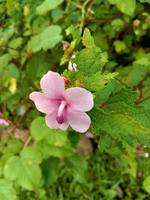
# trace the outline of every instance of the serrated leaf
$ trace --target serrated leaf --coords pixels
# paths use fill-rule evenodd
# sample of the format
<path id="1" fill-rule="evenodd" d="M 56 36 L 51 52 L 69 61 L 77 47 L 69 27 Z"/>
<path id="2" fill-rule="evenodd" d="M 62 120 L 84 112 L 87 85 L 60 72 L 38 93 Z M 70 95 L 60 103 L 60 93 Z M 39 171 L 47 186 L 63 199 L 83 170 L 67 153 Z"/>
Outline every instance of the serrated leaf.
<path id="1" fill-rule="evenodd" d="M 86 88 L 92 91 L 97 91 L 103 89 L 110 80 L 114 79 L 114 77 L 115 77 L 119 74 L 116 72 L 112 73 L 105 74 L 95 73 L 96 74 L 89 76 L 91 77 L 86 77 L 85 81 L 83 77 L 84 84 Z"/>
<path id="2" fill-rule="evenodd" d="M 127 145 L 125 147 L 126 151 L 125 152 L 122 156 L 121 158 L 125 165 L 126 165 L 125 168 L 126 173 L 130 174 L 132 177 L 136 178 L 137 174 L 138 165 L 136 157 L 135 147 L 134 147 Z"/>
<path id="3" fill-rule="evenodd" d="M 75 59 L 73 59 L 73 63 L 74 62 L 77 64 L 78 70 L 82 72 L 84 75 L 88 75 L 93 74 L 101 70 L 103 66 L 107 63 L 107 56 L 106 52 L 103 52 L 103 53 L 98 49 L 100 48 L 92 48 L 88 49 L 84 49 L 77 55 Z"/>
<path id="4" fill-rule="evenodd" d="M 97 112 L 93 110 L 93 114 L 91 116 L 93 124 L 92 125 L 93 132 L 100 134 L 101 131 L 103 131 L 107 133 L 113 138 L 117 141 L 119 141 L 125 143 L 132 144 L 132 142 L 136 141 L 145 143 L 150 136 L 149 134 L 150 132 L 149 130 L 142 126 L 142 124 L 138 121 L 131 117 L 126 113 L 119 112 L 103 113 L 99 110 Z"/>
<path id="5" fill-rule="evenodd" d="M 44 0 L 44 2 L 36 8 L 36 13 L 39 15 L 43 15 L 50 11 L 54 9 L 64 1 L 65 0 Z"/>
<path id="6" fill-rule="evenodd" d="M 135 104 L 135 103 L 137 96 L 137 92 L 127 89 L 121 89 L 121 90 L 112 95 L 106 103 L 105 110 L 106 111 L 110 112 L 112 110 L 118 112 L 124 112 L 128 113 L 128 115 L 132 117 L 144 126 L 144 127 L 149 128 L 150 128 L 150 122 L 149 124 L 150 118 L 150 108 L 146 106 L 138 105 Z"/>
<path id="7" fill-rule="evenodd" d="M 149 69 L 147 68 L 150 68 L 146 66 L 146 67 L 138 65 L 140 66 L 138 66 L 136 65 L 132 67 L 132 69 L 128 74 L 126 78 L 126 83 L 129 84 L 127 85 L 131 87 L 136 86 L 141 82 L 139 81 L 142 81 L 146 75 Z"/>
<path id="8" fill-rule="evenodd" d="M 91 48 L 95 46 L 94 40 L 93 37 L 92 37 L 90 32 L 89 29 L 85 28 L 82 39 L 82 42 L 86 48 Z"/>
<path id="9" fill-rule="evenodd" d="M 66 35 L 72 35 L 73 39 L 77 45 L 80 41 L 80 32 L 79 28 L 76 28 L 76 27 L 72 25 L 70 26 L 66 29 Z"/>

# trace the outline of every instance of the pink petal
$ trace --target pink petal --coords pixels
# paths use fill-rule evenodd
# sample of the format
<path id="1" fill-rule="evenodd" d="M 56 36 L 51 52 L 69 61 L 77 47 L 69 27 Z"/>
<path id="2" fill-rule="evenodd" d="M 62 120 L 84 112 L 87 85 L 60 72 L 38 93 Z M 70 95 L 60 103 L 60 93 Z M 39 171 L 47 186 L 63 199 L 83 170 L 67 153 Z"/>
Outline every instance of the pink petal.
<path id="1" fill-rule="evenodd" d="M 29 97 L 35 104 L 36 108 L 41 112 L 44 113 L 48 113 L 46 114 L 53 112 L 57 107 L 57 102 L 53 101 L 47 97 L 44 93 L 36 92 L 32 92 Z"/>
<path id="2" fill-rule="evenodd" d="M 1 118 L 0 119 L 0 125 L 5 126 L 9 126 L 9 124 L 5 119 Z"/>
<path id="3" fill-rule="evenodd" d="M 67 129 L 69 125 L 68 122 L 66 122 L 62 124 L 58 124 L 58 122 L 56 120 L 56 112 L 53 112 L 53 113 L 46 115 L 45 119 L 46 121 L 47 126 L 50 128 L 59 128 L 63 130 L 66 130 Z"/>
<path id="4" fill-rule="evenodd" d="M 70 88 L 65 91 L 65 97 L 67 101 L 74 110 L 83 111 L 88 111 L 92 109 L 94 103 L 93 102 L 93 97 L 92 93 L 85 89 L 80 87 L 72 87 L 74 88 Z"/>
<path id="5" fill-rule="evenodd" d="M 44 93 L 48 95 L 49 97 L 53 99 L 57 99 L 63 96 L 65 88 L 65 84 L 63 79 L 59 74 L 55 72 L 49 71 L 48 73 L 44 75 L 40 82 L 41 87 Z"/>
<path id="6" fill-rule="evenodd" d="M 91 122 L 90 118 L 85 112 L 75 111 L 71 109 L 68 109 L 68 121 L 70 125 L 72 128 L 73 129 L 78 132 L 84 133 L 85 132 L 89 129 Z"/>

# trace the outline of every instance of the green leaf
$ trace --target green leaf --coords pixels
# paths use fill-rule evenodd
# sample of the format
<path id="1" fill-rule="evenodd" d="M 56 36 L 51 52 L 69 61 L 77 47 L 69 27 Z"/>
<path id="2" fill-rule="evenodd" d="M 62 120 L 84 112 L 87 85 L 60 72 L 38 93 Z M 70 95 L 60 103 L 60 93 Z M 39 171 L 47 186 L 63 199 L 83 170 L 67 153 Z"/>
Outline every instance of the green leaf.
<path id="1" fill-rule="evenodd" d="M 61 146 L 65 146 L 68 141 L 67 133 L 68 135 L 67 131 L 65 131 L 58 129 L 51 129 L 46 126 L 45 119 L 42 117 L 37 117 L 32 123 L 30 128 L 31 134 L 31 136 L 37 141 L 41 141 L 39 140 L 46 139 L 48 143 L 48 144 L 60 147 Z"/>
<path id="2" fill-rule="evenodd" d="M 36 8 L 36 13 L 39 15 L 43 15 L 50 11 L 54 9 L 64 1 L 65 0 L 44 0 L 44 2 Z"/>
<path id="3" fill-rule="evenodd" d="M 12 139 L 7 142 L 7 147 L 6 145 L 5 150 L 4 148 L 2 153 L 6 156 L 7 155 L 11 155 L 9 156 L 19 153 L 22 147 L 22 143 L 18 140 L 16 139 Z"/>
<path id="4" fill-rule="evenodd" d="M 116 52 L 119 53 L 125 50 L 126 49 L 126 45 L 125 42 L 118 40 L 114 41 L 114 44 Z"/>
<path id="5" fill-rule="evenodd" d="M 62 40 L 61 30 L 60 26 L 54 25 L 52 25 L 44 29 L 43 30 L 43 31 L 37 35 L 33 36 L 29 41 L 27 45 L 27 51 L 35 53 L 36 52 L 40 51 L 41 49 L 46 50 L 53 48 L 58 43 Z"/>
<path id="6" fill-rule="evenodd" d="M 31 135 L 36 141 L 39 141 L 43 139 L 44 138 L 45 138 L 50 134 L 51 130 L 52 129 L 50 129 L 46 126 L 45 121 L 43 117 L 39 117 L 35 118 L 33 122 L 32 121 L 30 129 Z"/>
<path id="7" fill-rule="evenodd" d="M 135 147 L 127 145 L 126 146 L 126 151 L 122 156 L 121 158 L 125 165 L 126 165 L 125 168 L 126 173 L 130 174 L 132 177 L 136 178 L 137 176 L 138 163 L 136 157 Z"/>
<path id="8" fill-rule="evenodd" d="M 66 143 L 65 145 L 61 146 L 50 144 L 46 141 L 48 140 L 42 140 L 36 143 L 35 144 L 35 149 L 41 153 L 43 157 L 43 159 L 47 159 L 51 156 L 58 157 L 62 159 L 62 158 L 67 157 L 71 155 L 72 155 L 72 149 L 69 143 L 68 144 Z"/>
<path id="9" fill-rule="evenodd" d="M 39 187 L 39 185 L 41 178 L 41 172 L 39 166 L 33 161 L 35 160 L 26 159 L 26 157 L 12 156 L 14 157 L 9 158 L 6 163 L 4 169 L 4 174 L 7 179 L 14 181 L 20 186 L 21 186 L 28 190 L 33 190 L 37 187 Z M 13 173 L 12 171 L 13 169 Z"/>
<path id="10" fill-rule="evenodd" d="M 12 181 L 11 183 L 9 180 L 4 179 L 0 179 L 0 199 L 3 200 L 16 200 L 18 199 L 16 193 L 15 189 L 13 187 Z"/>
<path id="11" fill-rule="evenodd" d="M 14 11 L 18 11 L 19 7 L 19 1 L 17 0 L 12 0 L 14 1 L 10 0 L 5 1 L 7 2 L 6 5 L 8 14 L 9 14 Z"/>
<path id="12" fill-rule="evenodd" d="M 111 96 L 107 102 L 106 101 L 105 111 L 109 112 L 112 111 L 120 112 L 124 112 L 128 113 L 129 116 L 132 117 L 140 123 L 145 127 L 150 129 L 150 122 L 149 124 L 150 116 L 150 108 L 145 105 L 146 106 L 138 105 L 138 106 L 134 103 L 136 100 L 137 96 L 137 92 L 127 89 L 121 89 Z"/>
<path id="13" fill-rule="evenodd" d="M 66 144 L 69 148 L 69 141 L 67 135 L 68 137 L 68 132 L 66 131 L 64 131 L 60 129 L 50 129 L 50 133 L 47 137 L 47 140 L 48 144 L 53 145 L 57 147 L 66 146 Z"/>
<path id="14" fill-rule="evenodd" d="M 7 53 L 8 54 L 2 54 L 4 55 L 0 56 L 0 70 L 3 66 L 7 66 L 9 61 L 11 60 L 12 56 L 11 55 Z"/>
<path id="15" fill-rule="evenodd" d="M 117 5 L 118 9 L 122 12 L 130 16 L 133 16 L 134 13 L 136 8 L 136 0 L 128 0 L 124 1 L 120 0 Z"/>
<path id="16" fill-rule="evenodd" d="M 12 48 L 16 49 L 22 45 L 23 39 L 20 37 L 19 37 L 12 39 L 9 43 L 9 47 Z"/>
<path id="17" fill-rule="evenodd" d="M 101 102 L 102 104 L 106 102 L 109 98 L 111 94 L 115 91 L 116 93 L 119 89 L 120 92 L 120 86 L 122 89 L 122 87 L 117 80 L 114 79 L 109 82 L 108 83 L 104 88 L 99 91 L 96 92 L 95 97 L 95 104 L 96 102 L 99 106 L 100 104 Z"/>
<path id="18" fill-rule="evenodd" d="M 133 15 L 136 8 L 136 0 L 125 0 L 127 1 L 119 0 L 108 0 L 110 4 L 112 4 L 117 5 L 118 9 L 122 12 L 130 16 L 132 16 Z"/>
<path id="19" fill-rule="evenodd" d="M 66 29 L 66 35 L 72 35 L 73 39 L 77 45 L 80 41 L 80 32 L 79 28 L 76 27 L 72 25 L 70 26 Z"/>
<path id="20" fill-rule="evenodd" d="M 83 80 L 84 84 L 86 88 L 92 91 L 97 91 L 103 89 L 110 80 L 114 79 L 114 76 L 115 78 L 118 74 L 117 72 L 105 74 L 101 74 L 97 72 L 98 73 L 94 73 L 96 74 L 89 76 L 91 77 L 86 77 L 84 81 L 84 77 Z"/>
<path id="21" fill-rule="evenodd" d="M 68 138 L 68 134 L 67 131 L 65 131 L 58 129 L 51 129 L 47 127 L 45 123 L 45 119 L 42 117 L 37 117 L 32 123 L 30 129 L 32 137 L 38 142 L 35 145 L 35 149 L 40 152 L 43 156 L 43 158 L 47 158 L 46 159 L 51 156 L 59 157 L 63 157 L 72 153 L 71 146 L 71 144 Z"/>
<path id="22" fill-rule="evenodd" d="M 107 0 L 110 4 L 114 4 L 114 5 L 120 2 L 120 0 Z"/>
<path id="23" fill-rule="evenodd" d="M 86 160 L 83 158 L 85 157 L 83 157 L 78 154 L 74 154 L 74 155 L 66 159 L 66 164 L 71 174 L 74 176 L 75 180 L 81 183 L 84 183 L 86 181 L 87 167 L 88 167 L 87 164 Z"/>
<path id="24" fill-rule="evenodd" d="M 7 44 L 9 40 L 13 35 L 15 31 L 15 29 L 13 25 L 10 26 L 6 28 L 8 29 L 1 29 L 0 32 L 0 45 L 2 45 L 2 46 Z"/>
<path id="25" fill-rule="evenodd" d="M 42 169 L 46 185 L 46 186 L 50 186 L 50 185 L 54 184 L 54 183 L 57 179 L 59 176 L 60 171 L 61 167 L 60 163 L 60 159 L 53 157 L 48 158 L 50 159 L 45 160 L 42 164 Z"/>
<path id="26" fill-rule="evenodd" d="M 33 54 L 33 55 L 28 62 L 26 66 L 26 72 L 28 80 L 31 80 L 32 82 L 40 79 L 42 76 L 43 75 L 49 70 L 50 60 L 48 57 L 48 55 L 44 52 L 41 51 L 35 54 Z"/>
<path id="27" fill-rule="evenodd" d="M 144 143 L 148 141 L 150 131 L 144 127 L 143 127 L 141 123 L 135 119 L 131 117 L 126 113 L 121 112 L 101 113 L 103 112 L 99 110 L 95 111 L 93 110 L 92 116 L 91 114 L 93 124 L 92 125 L 93 132 L 97 133 L 98 134 L 102 131 L 106 132 L 107 133 L 113 138 L 117 141 L 123 142 L 130 144 L 131 144 L 135 141 L 142 142 Z"/>
<path id="28" fill-rule="evenodd" d="M 42 155 L 39 151 L 38 152 L 36 148 L 33 147 L 35 146 L 31 146 L 29 147 L 25 147 L 20 153 L 22 159 L 28 161 L 26 162 L 31 161 L 32 165 L 33 163 L 36 164 L 40 164 L 42 160 Z"/>
<path id="29" fill-rule="evenodd" d="M 31 134 L 32 137 L 37 141 L 39 141 L 43 139 L 47 139 L 45 140 L 49 143 L 48 144 L 60 147 L 63 146 L 65 146 L 68 142 L 69 141 L 67 136 L 69 132 L 58 129 L 51 129 L 47 127 L 45 123 L 45 119 L 42 117 L 37 117 L 32 123 L 30 128 Z"/>
<path id="30" fill-rule="evenodd" d="M 90 75 L 95 73 L 101 70 L 103 66 L 107 63 L 107 53 L 105 52 L 102 53 L 99 49 L 100 48 L 91 48 L 89 49 L 85 49 L 81 50 L 81 52 L 77 55 L 75 59 L 73 59 L 73 63 L 74 61 L 77 65 L 78 70 L 79 68 L 79 72 L 81 72 L 85 75 Z"/>
<path id="31" fill-rule="evenodd" d="M 145 178 L 143 184 L 144 189 L 150 194 L 150 176 L 149 176 Z"/>
<path id="32" fill-rule="evenodd" d="M 90 32 L 89 29 L 85 28 L 82 39 L 82 42 L 86 48 L 91 48 L 95 46 L 94 40 L 93 37 L 92 37 Z"/>

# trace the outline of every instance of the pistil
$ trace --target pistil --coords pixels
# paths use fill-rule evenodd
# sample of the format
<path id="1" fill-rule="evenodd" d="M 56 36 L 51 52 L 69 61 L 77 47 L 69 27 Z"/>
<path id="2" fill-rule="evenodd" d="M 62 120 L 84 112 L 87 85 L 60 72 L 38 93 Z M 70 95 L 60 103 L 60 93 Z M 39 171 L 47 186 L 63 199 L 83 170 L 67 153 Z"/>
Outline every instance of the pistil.
<path id="1" fill-rule="evenodd" d="M 63 100 L 63 102 L 62 100 L 59 106 L 57 114 L 56 119 L 59 124 L 61 124 L 65 122 L 65 111 L 67 103 L 67 102 Z"/>

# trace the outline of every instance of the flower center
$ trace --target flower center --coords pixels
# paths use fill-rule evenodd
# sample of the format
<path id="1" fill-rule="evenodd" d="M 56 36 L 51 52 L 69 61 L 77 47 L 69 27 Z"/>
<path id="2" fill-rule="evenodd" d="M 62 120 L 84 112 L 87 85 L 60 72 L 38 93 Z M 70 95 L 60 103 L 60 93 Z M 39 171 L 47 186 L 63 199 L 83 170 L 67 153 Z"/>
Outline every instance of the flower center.
<path id="1" fill-rule="evenodd" d="M 57 122 L 60 124 L 64 123 L 66 119 L 66 110 L 67 102 L 63 100 L 62 100 L 59 106 L 56 118 Z"/>

